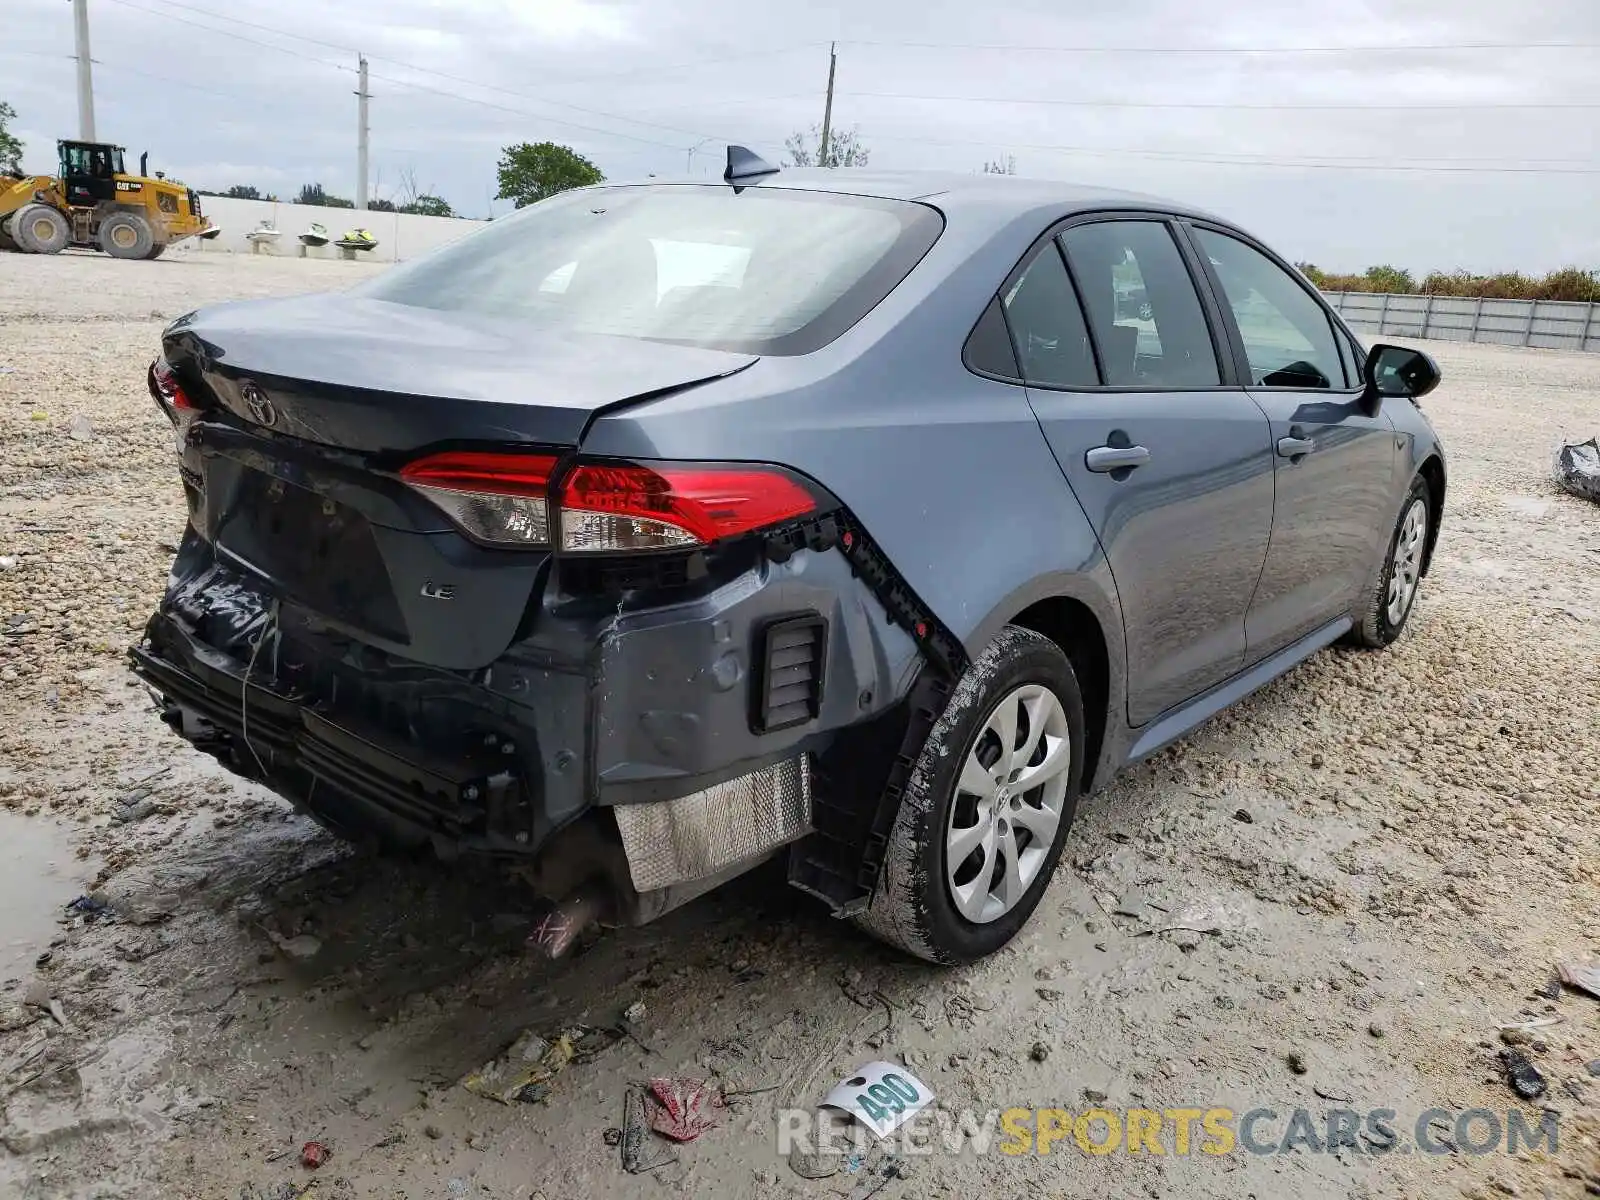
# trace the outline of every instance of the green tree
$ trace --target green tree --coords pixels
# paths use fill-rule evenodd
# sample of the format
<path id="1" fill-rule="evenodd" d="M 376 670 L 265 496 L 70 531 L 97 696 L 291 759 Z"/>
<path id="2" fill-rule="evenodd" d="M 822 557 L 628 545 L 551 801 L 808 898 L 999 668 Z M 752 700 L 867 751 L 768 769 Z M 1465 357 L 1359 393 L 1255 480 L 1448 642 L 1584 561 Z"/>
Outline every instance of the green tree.
<path id="1" fill-rule="evenodd" d="M 793 133 L 785 142 L 790 167 L 865 167 L 868 163 L 870 152 L 861 142 L 858 129 L 831 129 L 826 154 L 822 153 L 820 125 L 813 125 L 810 129 Z"/>
<path id="2" fill-rule="evenodd" d="M 17 114 L 9 104 L 0 100 L 0 176 L 22 177 L 21 162 L 22 145 L 19 139 L 8 130 L 8 123 L 16 119 Z"/>
<path id="3" fill-rule="evenodd" d="M 406 214 L 446 217 L 456 216 L 451 205 L 440 197 L 428 194 L 421 194 L 414 200 L 400 206 L 398 211 Z"/>
<path id="4" fill-rule="evenodd" d="M 393 201 L 380 198 L 375 198 L 369 201 L 368 208 L 371 211 L 386 212 L 393 212 L 397 211 L 397 207 Z"/>
<path id="5" fill-rule="evenodd" d="M 261 194 L 257 188 L 247 185 L 232 185 L 223 195 L 229 198 L 235 198 L 251 200 L 262 200 Z"/>
<path id="6" fill-rule="evenodd" d="M 1365 274 L 1367 292 L 1407 294 L 1416 292 L 1416 284 L 1410 272 L 1404 269 L 1388 265 L 1369 266 Z"/>
<path id="7" fill-rule="evenodd" d="M 320 183 L 313 183 L 302 186 L 295 203 L 306 205 L 353 209 L 354 205 L 353 201 L 327 194 Z"/>
<path id="8" fill-rule="evenodd" d="M 605 177 L 596 165 L 570 148 L 549 142 L 535 144 L 524 143 L 504 148 L 498 165 L 499 199 L 510 199 L 520 208 L 573 188 L 602 183 Z"/>

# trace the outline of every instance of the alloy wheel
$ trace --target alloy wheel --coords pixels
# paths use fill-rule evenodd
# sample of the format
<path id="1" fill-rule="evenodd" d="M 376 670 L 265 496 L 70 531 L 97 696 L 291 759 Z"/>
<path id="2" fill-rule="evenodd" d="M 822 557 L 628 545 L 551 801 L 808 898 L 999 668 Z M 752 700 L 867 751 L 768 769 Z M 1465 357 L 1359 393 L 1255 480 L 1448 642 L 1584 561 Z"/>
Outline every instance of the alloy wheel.
<path id="1" fill-rule="evenodd" d="M 1386 612 L 1390 626 L 1397 626 L 1405 619 L 1418 588 L 1427 530 L 1427 510 L 1424 501 L 1418 496 L 1408 507 L 1393 549 Z"/>
<path id="2" fill-rule="evenodd" d="M 1071 765 L 1071 739 L 1066 713 L 1055 692 L 1040 684 L 1026 684 L 1012 690 L 989 713 L 963 763 L 948 817 L 945 848 L 947 885 L 956 910 L 967 920 L 980 925 L 996 920 L 1015 908 L 1033 885 L 1052 848 L 1064 809 Z"/>

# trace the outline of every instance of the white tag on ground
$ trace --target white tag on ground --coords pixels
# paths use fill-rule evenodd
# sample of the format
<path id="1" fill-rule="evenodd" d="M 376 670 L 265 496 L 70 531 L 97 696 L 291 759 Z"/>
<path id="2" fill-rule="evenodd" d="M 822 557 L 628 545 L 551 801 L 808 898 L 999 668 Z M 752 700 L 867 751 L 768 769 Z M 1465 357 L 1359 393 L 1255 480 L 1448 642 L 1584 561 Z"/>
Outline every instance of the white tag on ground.
<path id="1" fill-rule="evenodd" d="M 879 1061 L 866 1064 L 828 1093 L 822 1105 L 846 1111 L 881 1137 L 892 1132 L 933 1100 L 933 1091 L 906 1068 L 897 1064 Z"/>

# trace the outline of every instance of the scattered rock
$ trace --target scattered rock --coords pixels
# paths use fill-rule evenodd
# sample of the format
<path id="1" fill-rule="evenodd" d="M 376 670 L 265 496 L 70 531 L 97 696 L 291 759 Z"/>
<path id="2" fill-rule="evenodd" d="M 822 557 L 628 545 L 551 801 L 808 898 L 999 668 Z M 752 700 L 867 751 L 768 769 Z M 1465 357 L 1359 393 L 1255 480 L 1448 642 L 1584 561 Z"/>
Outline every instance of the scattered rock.
<path id="1" fill-rule="evenodd" d="M 424 1126 L 424 1133 L 426 1137 L 432 1140 L 441 1140 L 444 1136 L 444 1131 L 436 1124 L 429 1123 Z"/>
<path id="2" fill-rule="evenodd" d="M 1288 1053 L 1286 1057 L 1287 1064 L 1291 1071 L 1298 1075 L 1305 1075 L 1309 1069 L 1304 1053 L 1296 1049 Z"/>
<path id="3" fill-rule="evenodd" d="M 1376 1039 L 1381 1039 L 1385 1037 L 1387 1032 L 1384 1026 L 1377 1022 L 1371 1022 L 1368 1027 L 1368 1032 L 1370 1036 Z"/>
<path id="4" fill-rule="evenodd" d="M 1547 1084 L 1542 1074 L 1523 1053 L 1515 1049 L 1505 1049 L 1500 1052 L 1500 1058 L 1505 1070 L 1508 1083 L 1520 1098 L 1531 1100 L 1546 1094 Z"/>
<path id="5" fill-rule="evenodd" d="M 1061 990 L 1053 988 L 1042 987 L 1035 990 L 1041 1000 L 1052 1002 L 1061 1001 L 1063 994 Z"/>
<path id="6" fill-rule="evenodd" d="M 89 419 L 81 413 L 74 416 L 69 427 L 68 436 L 76 441 L 83 442 L 92 441 L 94 434 L 94 429 Z"/>
<path id="7" fill-rule="evenodd" d="M 1050 1052 L 1049 1046 L 1045 1043 L 1041 1041 L 1037 1041 L 1031 1046 L 1030 1055 L 1031 1060 L 1037 1063 L 1043 1063 L 1048 1059 Z"/>
<path id="8" fill-rule="evenodd" d="M 1250 824 L 1254 823 L 1254 817 L 1248 808 L 1240 807 L 1233 813 L 1233 819 L 1241 823 Z"/>
<path id="9" fill-rule="evenodd" d="M 274 932 L 269 932 L 269 938 L 286 956 L 299 961 L 309 960 L 317 955 L 322 948 L 322 941 L 311 934 L 300 934 L 293 937 L 286 937 Z"/>
<path id="10" fill-rule="evenodd" d="M 1508 1046 L 1528 1045 L 1533 1039 L 1526 1030 L 1518 1028 L 1507 1028 L 1499 1030 L 1499 1038 L 1501 1042 Z"/>
<path id="11" fill-rule="evenodd" d="M 1108 1098 L 1107 1093 L 1097 1089 L 1085 1087 L 1082 1091 L 1082 1096 L 1085 1101 L 1091 1104 L 1097 1105 L 1101 1105 L 1105 1104 Z"/>

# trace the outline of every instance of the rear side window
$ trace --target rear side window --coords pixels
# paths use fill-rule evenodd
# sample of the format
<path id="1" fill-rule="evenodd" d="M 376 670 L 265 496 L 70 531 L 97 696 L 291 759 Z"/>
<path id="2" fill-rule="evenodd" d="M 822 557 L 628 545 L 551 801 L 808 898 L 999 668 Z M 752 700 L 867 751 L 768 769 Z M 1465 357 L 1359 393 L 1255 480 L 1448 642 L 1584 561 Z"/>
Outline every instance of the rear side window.
<path id="1" fill-rule="evenodd" d="M 931 207 L 904 201 L 767 187 L 734 190 L 719 186 L 641 186 L 572 191 L 541 202 L 418 261 L 396 268 L 354 291 L 371 298 L 419 307 L 520 320 L 531 328 L 596 333 L 771 355 L 807 354 L 837 337 L 884 299 L 930 248 L 944 227 L 942 217 Z"/>
<path id="2" fill-rule="evenodd" d="M 1205 314 L 1188 270 L 1166 223 L 1148 220 L 1110 220 L 1075 226 L 1060 237 L 1082 293 L 1107 385 L 1164 389 L 1214 386 L 1222 381 Z"/>
<path id="3" fill-rule="evenodd" d="M 1057 246 L 1052 242 L 1045 246 L 1001 298 L 1025 383 L 1055 387 L 1093 387 L 1099 382 L 1087 328 L 1074 290 Z"/>
<path id="4" fill-rule="evenodd" d="M 1251 246 L 1235 238 L 1207 229 L 1194 229 L 1196 239 L 1219 280 L 1248 355 L 1253 383 L 1263 387 L 1328 388 L 1343 387 L 1344 371 L 1330 318 L 1321 305 L 1285 270 Z"/>

